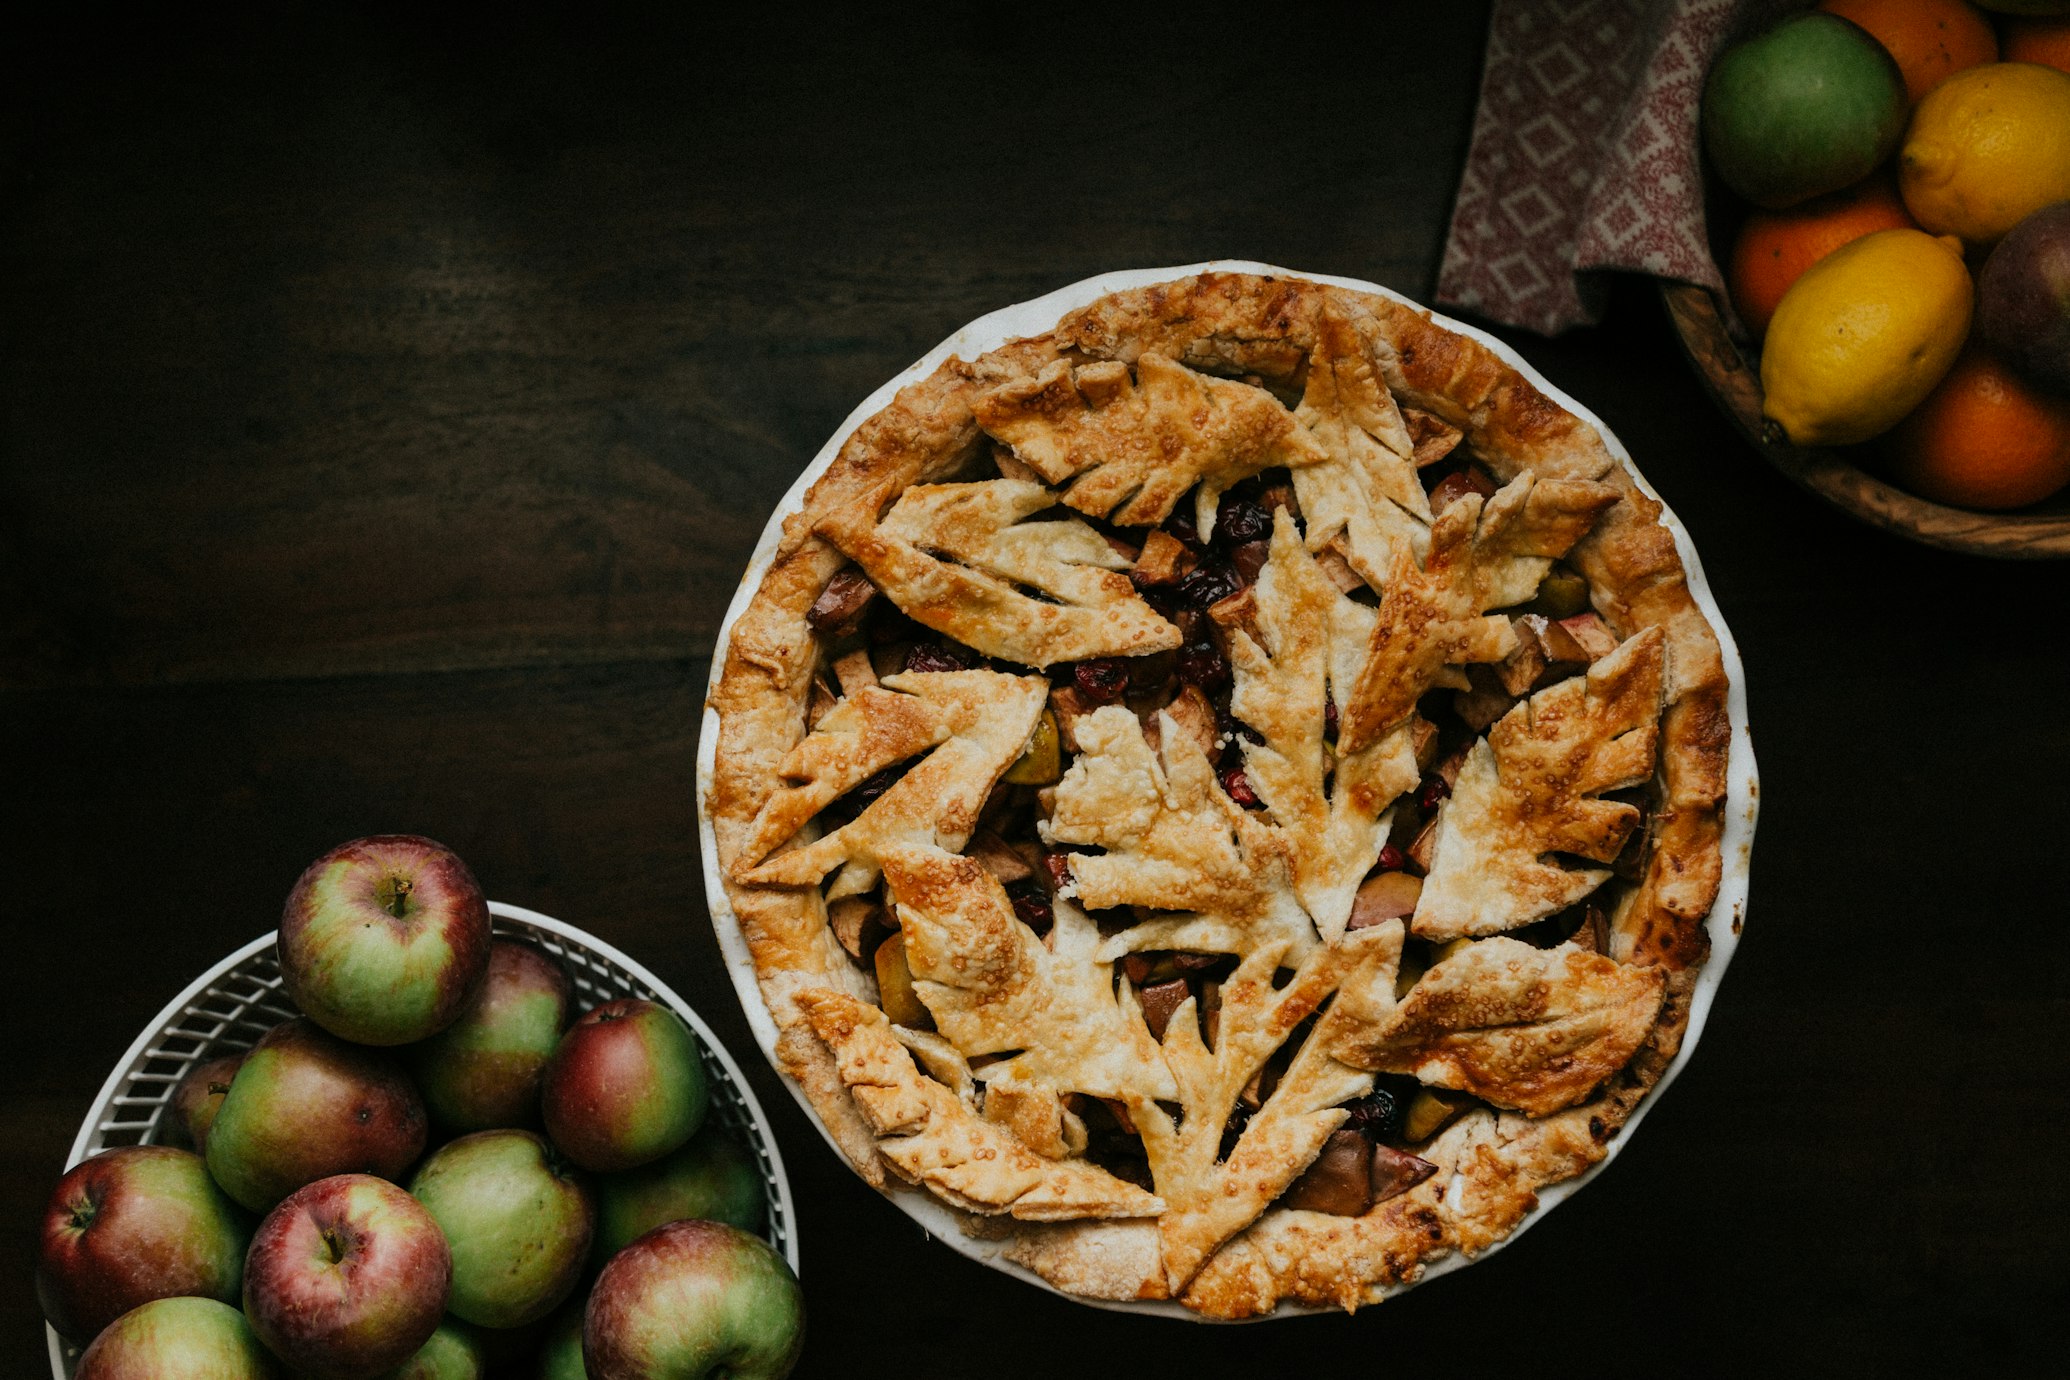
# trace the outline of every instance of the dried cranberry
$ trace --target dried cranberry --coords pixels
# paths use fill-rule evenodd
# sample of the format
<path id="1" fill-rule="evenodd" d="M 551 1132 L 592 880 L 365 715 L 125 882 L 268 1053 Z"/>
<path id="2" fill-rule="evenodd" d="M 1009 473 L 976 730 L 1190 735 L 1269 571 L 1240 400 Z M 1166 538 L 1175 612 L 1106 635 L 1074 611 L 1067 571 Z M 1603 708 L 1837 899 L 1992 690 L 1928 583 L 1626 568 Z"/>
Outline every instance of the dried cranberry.
<path id="1" fill-rule="evenodd" d="M 1127 662 L 1121 658 L 1108 657 L 1091 659 L 1076 663 L 1073 668 L 1074 683 L 1080 694 L 1094 703 L 1110 703 L 1121 698 L 1128 686 L 1129 672 Z"/>
<path id="2" fill-rule="evenodd" d="M 1232 565 L 1222 561 L 1210 561 L 1204 563 L 1182 579 L 1177 586 L 1177 592 L 1184 603 L 1193 607 L 1205 609 L 1242 590 L 1246 583 Z"/>
<path id="3" fill-rule="evenodd" d="M 1173 510 L 1163 525 L 1165 530 L 1182 541 L 1197 545 L 1199 541 L 1198 529 L 1191 515 L 1190 505 Z"/>
<path id="4" fill-rule="evenodd" d="M 1399 1133 L 1406 1109 L 1402 1099 L 1389 1089 L 1377 1088 L 1364 1096 L 1344 1106 L 1349 1115 L 1345 1125 L 1360 1132 L 1370 1140 L 1378 1141 L 1388 1139 Z"/>
<path id="5" fill-rule="evenodd" d="M 1259 800 L 1249 783 L 1246 775 L 1242 768 L 1230 768 L 1221 773 L 1221 781 L 1226 794 L 1238 805 L 1247 808 L 1259 806 Z"/>
<path id="6" fill-rule="evenodd" d="M 1337 736 L 1339 729 L 1339 715 L 1333 699 L 1326 697 L 1324 718 L 1325 734 L 1333 739 Z"/>
<path id="7" fill-rule="evenodd" d="M 1181 682 L 1205 690 L 1211 690 L 1227 682 L 1230 676 L 1230 665 L 1225 655 L 1210 642 L 1188 644 L 1179 652 L 1176 665 L 1176 673 Z"/>
<path id="8" fill-rule="evenodd" d="M 1055 891 L 1069 885 L 1073 880 L 1067 855 L 1061 852 L 1048 852 L 1042 855 L 1042 864 L 1049 883 L 1050 890 Z"/>
<path id="9" fill-rule="evenodd" d="M 1378 866 L 1383 871 L 1400 871 L 1406 867 L 1407 859 L 1402 850 L 1391 844 L 1383 846 L 1378 858 Z"/>
<path id="10" fill-rule="evenodd" d="M 912 672 L 939 672 L 969 669 L 975 659 L 972 653 L 958 645 L 941 643 L 917 643 L 907 651 L 903 669 Z"/>
<path id="11" fill-rule="evenodd" d="M 1220 507 L 1213 535 L 1214 544 L 1221 546 L 1233 547 L 1265 539 L 1271 531 L 1272 519 L 1260 505 L 1245 501 L 1225 501 Z"/>
<path id="12" fill-rule="evenodd" d="M 1024 878 L 1008 885 L 1006 889 L 1015 913 L 1020 920 L 1039 934 L 1046 934 L 1053 922 L 1052 902 L 1041 884 L 1031 878 Z"/>
<path id="13" fill-rule="evenodd" d="M 1418 807 L 1426 813 L 1432 811 L 1452 793 L 1450 785 L 1440 776 L 1434 775 L 1424 784 L 1417 798 Z"/>

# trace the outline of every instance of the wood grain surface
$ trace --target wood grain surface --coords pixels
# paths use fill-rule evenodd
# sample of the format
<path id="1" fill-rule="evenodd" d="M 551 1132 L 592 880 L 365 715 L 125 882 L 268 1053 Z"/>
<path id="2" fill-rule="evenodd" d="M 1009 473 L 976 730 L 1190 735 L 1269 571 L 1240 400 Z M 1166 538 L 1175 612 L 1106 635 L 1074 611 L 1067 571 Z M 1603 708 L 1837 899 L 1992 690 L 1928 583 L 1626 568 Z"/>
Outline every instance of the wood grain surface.
<path id="1" fill-rule="evenodd" d="M 42 1365 L 26 1240 L 81 1114 L 136 1030 L 200 968 L 271 925 L 300 866 L 334 841 L 376 830 L 422 830 L 457 847 L 498 898 L 548 911 L 626 948 L 687 996 L 741 1057 L 776 1124 L 798 1197 L 811 1330 L 802 1376 L 1232 1375 L 2039 1373 L 2060 1361 L 2049 1319 L 2064 1305 L 2070 930 L 2064 897 L 2068 566 L 1980 561 L 1903 542 L 1840 517 L 1757 459 L 1690 374 L 1650 288 L 1621 284 L 1604 327 L 1518 347 L 1614 428 L 1692 532 L 1746 661 L 1765 792 L 1747 933 L 1696 1057 L 1609 1173 L 1496 1258 L 1359 1316 L 1219 1329 L 1097 1313 L 991 1273 L 932 1242 L 834 1160 L 754 1051 L 718 958 L 698 880 L 691 775 L 711 637 L 768 511 L 827 434 L 879 382 L 979 313 L 1109 268 L 1248 256 L 1428 294 L 1476 99 L 1484 5 L 1374 5 L 1351 19 L 1252 9 L 991 10 L 910 18 L 699 17 L 688 7 L 555 19 L 530 10 L 429 19 L 401 6 L 275 7 L 259 18 L 140 18 L 98 7 L 8 52 L 0 153 L 0 911 L 10 964 L 0 1142 L 0 1354 L 25 1378 Z"/>

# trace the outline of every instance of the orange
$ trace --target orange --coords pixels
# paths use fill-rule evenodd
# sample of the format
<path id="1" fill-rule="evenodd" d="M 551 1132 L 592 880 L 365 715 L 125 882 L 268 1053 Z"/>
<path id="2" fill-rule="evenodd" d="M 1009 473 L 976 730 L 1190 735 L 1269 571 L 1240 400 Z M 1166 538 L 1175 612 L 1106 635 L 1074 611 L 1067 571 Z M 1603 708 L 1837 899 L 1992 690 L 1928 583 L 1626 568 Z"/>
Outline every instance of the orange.
<path id="1" fill-rule="evenodd" d="M 1891 477 L 1900 486 L 1920 496 L 1955 506 L 1979 509 L 2011 509 L 2038 502 L 2070 483 L 2070 404 L 2032 391 L 1989 353 L 1973 345 L 1965 351 L 1931 395 L 1891 433 L 1887 444 L 1893 457 Z"/>
<path id="2" fill-rule="evenodd" d="M 1958 70 L 1999 60 L 1999 41 L 1988 19 L 1963 0 L 1826 0 L 1818 7 L 1855 23 L 1875 37 L 1899 64 L 1908 100 L 1915 103 L 1940 80 Z"/>
<path id="3" fill-rule="evenodd" d="M 2029 62 L 2070 73 L 2070 17 L 2057 18 L 2009 18 L 2003 21 L 2004 37 L 2002 56 L 2005 61 Z"/>
<path id="4" fill-rule="evenodd" d="M 1747 218 L 1733 247 L 1727 273 L 1731 296 L 1738 314 L 1757 335 L 1764 333 L 1781 297 L 1810 266 L 1834 250 L 1872 232 L 1915 225 L 1889 179 L 1881 174 L 1857 185 L 1782 211 L 1756 210 Z"/>

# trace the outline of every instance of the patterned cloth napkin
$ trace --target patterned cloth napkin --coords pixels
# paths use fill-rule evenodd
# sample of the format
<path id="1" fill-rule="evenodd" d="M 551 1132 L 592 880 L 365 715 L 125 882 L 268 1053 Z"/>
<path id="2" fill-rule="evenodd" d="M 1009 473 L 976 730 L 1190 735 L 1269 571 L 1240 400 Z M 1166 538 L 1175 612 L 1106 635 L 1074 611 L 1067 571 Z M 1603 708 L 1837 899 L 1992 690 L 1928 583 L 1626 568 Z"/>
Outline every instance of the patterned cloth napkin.
<path id="1" fill-rule="evenodd" d="M 1795 6 L 1784 0 L 1495 0 L 1474 133 L 1440 269 L 1437 300 L 1498 321 L 1550 334 L 1600 319 L 1606 295 L 1604 270 L 1628 270 L 1700 284 L 1723 294 L 1722 280 L 1705 235 L 1704 184 L 1698 149 L 1698 106 L 1710 60 L 1739 27 Z"/>

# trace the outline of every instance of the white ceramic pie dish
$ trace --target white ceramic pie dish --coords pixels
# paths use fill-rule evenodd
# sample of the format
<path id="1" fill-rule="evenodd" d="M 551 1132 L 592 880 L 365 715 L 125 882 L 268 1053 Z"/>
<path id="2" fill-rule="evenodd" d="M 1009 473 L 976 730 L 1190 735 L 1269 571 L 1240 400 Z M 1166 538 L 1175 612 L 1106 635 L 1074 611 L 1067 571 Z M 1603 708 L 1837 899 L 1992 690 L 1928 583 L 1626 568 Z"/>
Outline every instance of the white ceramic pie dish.
<path id="1" fill-rule="evenodd" d="M 1691 592 L 1717 636 L 1729 684 L 1728 709 L 1731 727 L 1719 894 L 1706 924 L 1712 947 L 1693 992 L 1688 1023 L 1679 1052 L 1596 1164 L 1576 1177 L 1541 1190 L 1539 1206 L 1476 1260 L 1507 1244 L 1608 1166 L 1694 1052 L 1743 923 L 1749 885 L 1752 841 L 1758 808 L 1758 779 L 1747 718 L 1744 675 L 1736 645 L 1707 586 L 1700 560 L 1687 531 L 1664 503 L 1661 520 L 1673 534 Z M 846 419 L 796 480 L 765 526 L 712 650 L 711 690 L 724 667 L 731 631 L 761 583 L 776 552 L 784 519 L 801 510 L 807 492 L 831 464 L 851 433 L 890 402 L 898 390 L 925 377 L 952 355 L 972 358 L 1016 338 L 1039 335 L 1053 328 L 1062 316 L 1107 294 L 1209 272 L 1246 273 L 1309 281 L 1385 296 L 1424 309 L 1385 287 L 1357 279 L 1298 272 L 1251 261 L 1220 260 L 1186 266 L 1109 272 L 989 314 L 967 324 L 866 398 Z M 708 702 L 703 715 L 697 762 L 697 796 L 705 886 L 716 935 L 757 1044 L 837 1157 L 847 1160 L 798 1085 L 784 1075 L 774 1052 L 778 1030 L 761 994 L 751 955 L 728 901 L 707 806 L 719 733 L 718 715 Z M 919 1189 L 898 1188 L 889 1196 L 926 1231 L 966 1257 L 1075 1301 L 1115 1310 L 1210 1321 L 1174 1301 L 1104 1301 L 1060 1291 L 1033 1272 L 1004 1258 L 1005 1243 L 966 1236 L 955 1212 Z M 1659 499 L 1616 436 L 1592 412 L 1549 383 L 1504 342 L 1472 327 L 1433 313 L 1437 324 L 1486 345 L 1555 402 L 1595 429 L 1645 493 Z M 1417 1280 L 1387 1291 L 1392 1295 L 1473 1262 L 1456 1252 L 1430 1265 Z M 1265 1317 L 1335 1311 L 1285 1304 Z"/>

